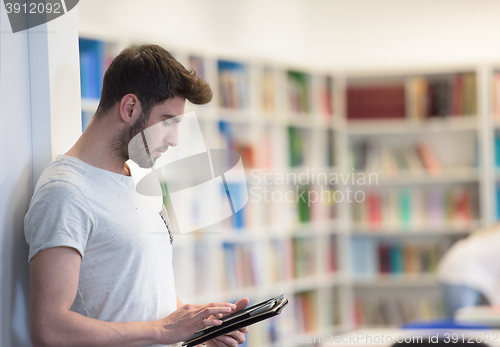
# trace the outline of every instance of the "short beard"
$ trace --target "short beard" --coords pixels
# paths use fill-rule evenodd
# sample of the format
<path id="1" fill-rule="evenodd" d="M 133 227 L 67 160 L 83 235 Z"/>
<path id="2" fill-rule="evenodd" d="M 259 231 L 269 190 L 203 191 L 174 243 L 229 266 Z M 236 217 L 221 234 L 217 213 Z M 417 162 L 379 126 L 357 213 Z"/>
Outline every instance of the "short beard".
<path id="1" fill-rule="evenodd" d="M 147 121 L 149 117 L 143 112 L 134 124 L 129 128 L 117 134 L 113 140 L 112 145 L 112 150 L 115 156 L 120 159 L 126 161 L 130 159 L 128 147 L 131 140 L 138 134 L 145 129 Z"/>

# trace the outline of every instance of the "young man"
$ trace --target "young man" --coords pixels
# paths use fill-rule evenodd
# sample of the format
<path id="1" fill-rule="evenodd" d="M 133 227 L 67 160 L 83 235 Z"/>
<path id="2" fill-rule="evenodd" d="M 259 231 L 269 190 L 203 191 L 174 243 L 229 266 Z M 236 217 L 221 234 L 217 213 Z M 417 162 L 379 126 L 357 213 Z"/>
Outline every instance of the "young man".
<path id="1" fill-rule="evenodd" d="M 126 161 L 131 158 L 144 167 L 151 167 L 156 159 L 170 146 L 177 145 L 177 124 L 184 112 L 185 98 L 198 105 L 210 102 L 212 93 L 209 86 L 194 73 L 188 71 L 160 46 L 146 45 L 137 48 L 126 49 L 112 62 L 104 77 L 102 95 L 96 115 L 77 142 L 67 153 L 56 158 L 40 177 L 25 220 L 25 233 L 29 247 L 31 298 L 31 335 L 34 346 L 121 346 L 169 345 L 182 341 L 203 327 L 221 324 L 220 317 L 248 306 L 248 298 L 234 303 L 214 303 L 206 305 L 183 305 L 175 296 L 172 266 L 172 249 L 165 220 L 159 214 L 161 206 L 150 207 L 149 200 L 136 192 Z M 146 142 L 145 132 L 155 124 L 163 125 L 168 130 L 148 134 L 147 156 L 129 154 L 129 142 L 140 133 Z M 235 346 L 244 342 L 248 327 L 207 342 L 208 347 Z"/>

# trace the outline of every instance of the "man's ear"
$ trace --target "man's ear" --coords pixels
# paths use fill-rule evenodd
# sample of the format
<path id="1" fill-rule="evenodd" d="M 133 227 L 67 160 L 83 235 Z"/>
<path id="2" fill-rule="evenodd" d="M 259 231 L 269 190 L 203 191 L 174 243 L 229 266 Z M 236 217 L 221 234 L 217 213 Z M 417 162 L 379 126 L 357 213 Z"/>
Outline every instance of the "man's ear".
<path id="1" fill-rule="evenodd" d="M 122 98 L 119 106 L 119 110 L 120 116 L 123 121 L 127 123 L 131 122 L 134 123 L 137 118 L 139 118 L 142 113 L 142 106 L 139 100 L 135 94 L 127 94 Z"/>

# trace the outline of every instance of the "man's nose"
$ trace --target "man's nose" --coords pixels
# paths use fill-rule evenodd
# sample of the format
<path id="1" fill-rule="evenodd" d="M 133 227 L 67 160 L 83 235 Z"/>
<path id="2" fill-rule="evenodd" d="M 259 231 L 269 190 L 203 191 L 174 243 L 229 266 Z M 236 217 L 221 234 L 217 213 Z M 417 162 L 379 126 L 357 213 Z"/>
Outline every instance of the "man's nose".
<path id="1" fill-rule="evenodd" d="M 170 146 L 174 147 L 177 146 L 178 142 L 178 125 L 176 124 L 172 126 L 172 127 L 167 133 L 164 139 L 164 142 Z"/>

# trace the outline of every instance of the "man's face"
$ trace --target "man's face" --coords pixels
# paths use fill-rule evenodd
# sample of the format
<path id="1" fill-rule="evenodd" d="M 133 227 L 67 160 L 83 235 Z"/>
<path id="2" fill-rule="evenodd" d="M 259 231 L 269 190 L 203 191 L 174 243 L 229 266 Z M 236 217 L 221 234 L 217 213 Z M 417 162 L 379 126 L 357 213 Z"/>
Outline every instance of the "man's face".
<path id="1" fill-rule="evenodd" d="M 176 146 L 178 142 L 178 126 L 183 117 L 185 102 L 183 97 L 176 96 L 176 97 L 169 99 L 164 102 L 153 107 L 149 118 L 143 130 L 133 137 L 128 146 L 128 150 L 129 158 L 135 162 L 141 167 L 146 168 L 152 167 L 157 159 L 167 150 L 169 146 Z"/>

